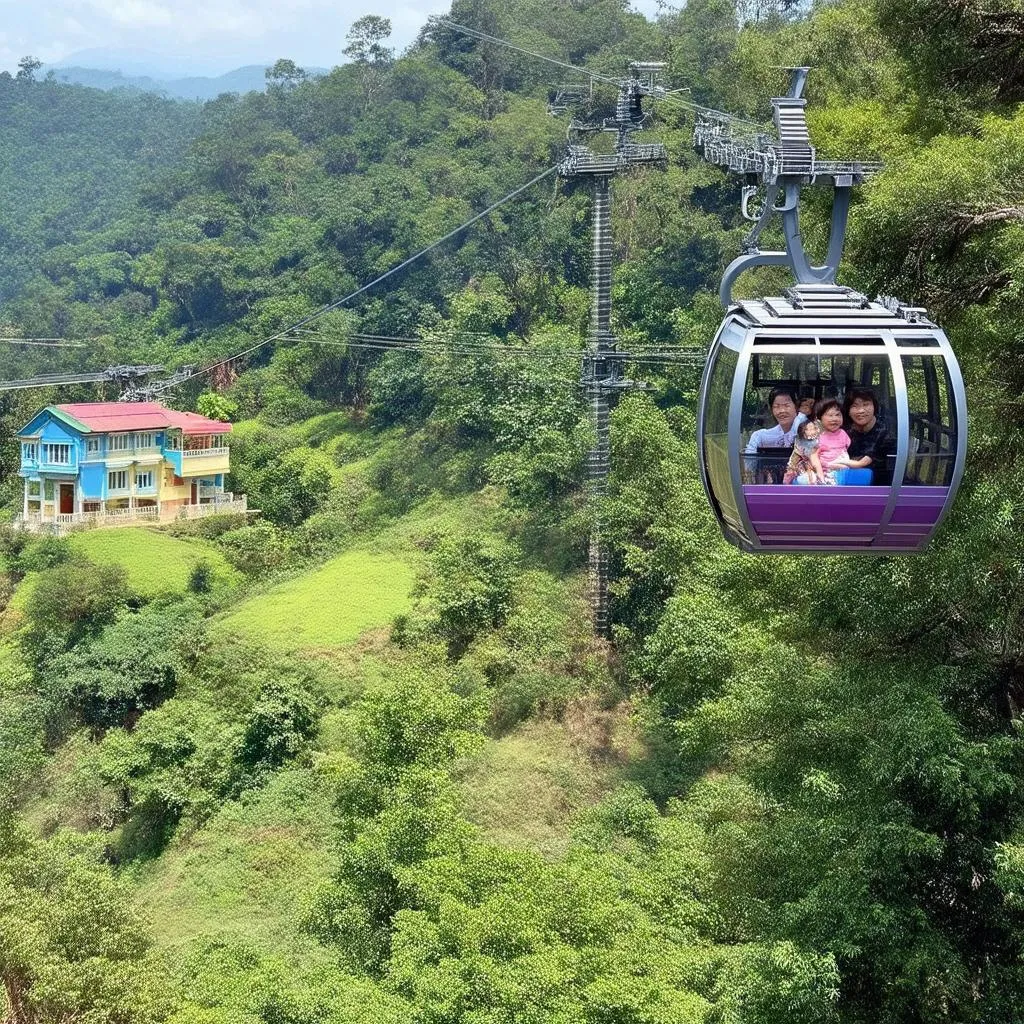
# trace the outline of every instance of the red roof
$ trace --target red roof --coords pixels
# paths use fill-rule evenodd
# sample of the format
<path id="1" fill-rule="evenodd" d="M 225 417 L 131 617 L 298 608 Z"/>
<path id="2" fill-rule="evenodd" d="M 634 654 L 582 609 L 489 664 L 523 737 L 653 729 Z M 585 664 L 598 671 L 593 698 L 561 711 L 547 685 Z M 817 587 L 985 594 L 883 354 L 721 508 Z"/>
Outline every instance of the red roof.
<path id="1" fill-rule="evenodd" d="M 231 431 L 231 425 L 225 422 L 209 419 L 194 413 L 171 410 L 156 402 L 142 402 L 130 403 L 106 402 L 102 403 L 76 403 L 59 405 L 55 407 L 82 423 L 92 431 L 101 433 L 179 428 L 186 434 L 221 434 Z"/>

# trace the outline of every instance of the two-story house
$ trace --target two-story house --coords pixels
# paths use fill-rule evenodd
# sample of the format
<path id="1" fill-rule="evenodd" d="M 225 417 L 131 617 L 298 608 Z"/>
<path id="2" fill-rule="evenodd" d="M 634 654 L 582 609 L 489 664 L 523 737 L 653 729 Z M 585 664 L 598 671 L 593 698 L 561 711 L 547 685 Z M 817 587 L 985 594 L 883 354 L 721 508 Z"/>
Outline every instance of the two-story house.
<path id="1" fill-rule="evenodd" d="M 21 474 L 25 483 L 23 518 L 24 523 L 69 525 L 110 520 L 169 519 L 192 511 L 214 511 L 213 506 L 240 504 L 224 491 L 224 478 L 229 469 L 229 451 L 223 441 L 231 425 L 195 414 L 171 410 L 156 402 L 131 403 L 83 403 L 46 406 L 18 434 L 21 445 Z"/>

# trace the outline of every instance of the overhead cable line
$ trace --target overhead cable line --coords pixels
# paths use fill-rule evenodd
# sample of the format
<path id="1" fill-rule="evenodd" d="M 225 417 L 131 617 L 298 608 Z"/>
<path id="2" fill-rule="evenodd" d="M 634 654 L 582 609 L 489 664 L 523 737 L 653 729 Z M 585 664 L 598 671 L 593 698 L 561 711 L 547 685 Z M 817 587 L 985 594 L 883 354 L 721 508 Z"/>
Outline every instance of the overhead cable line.
<path id="1" fill-rule="evenodd" d="M 470 37 L 495 44 L 549 63 L 587 78 L 613 85 L 617 87 L 621 84 L 621 79 L 608 76 L 524 48 L 509 41 L 482 31 L 447 20 L 438 18 L 435 23 L 453 29 Z M 651 97 L 658 102 L 674 102 L 696 113 L 700 113 L 766 130 L 766 124 L 710 108 L 682 98 L 677 91 L 668 91 Z"/>
<path id="2" fill-rule="evenodd" d="M 620 80 L 608 76 L 602 75 L 536 52 L 525 49 L 499 37 L 444 19 L 438 18 L 434 23 L 453 29 L 466 35 L 483 41 L 490 42 L 544 61 L 592 79 L 618 86 Z"/>
<path id="3" fill-rule="evenodd" d="M 196 370 L 190 375 L 194 377 L 202 375 L 254 352 L 338 308 L 395 274 L 457 235 L 495 210 L 542 180 L 556 172 L 558 168 L 557 164 L 550 167 L 474 216 L 368 283 L 340 299 L 326 305 L 303 318 L 290 327 L 239 352 Z M 152 387 L 153 392 L 162 392 L 180 381 Z"/>
<path id="4" fill-rule="evenodd" d="M 588 349 L 552 350 L 496 344 L 488 346 L 471 346 L 446 343 L 442 340 L 351 335 L 350 339 L 366 340 L 333 340 L 308 337 L 304 336 L 299 338 L 285 337 L 281 340 L 332 348 L 406 352 L 420 354 L 450 354 L 470 356 L 503 356 L 549 361 L 568 360 L 577 361 L 589 355 Z M 616 353 L 617 358 L 631 362 L 668 366 L 704 361 L 705 353 L 701 350 L 684 350 L 680 349 L 633 353 L 625 352 Z"/>
<path id="5" fill-rule="evenodd" d="M 78 348 L 87 347 L 84 342 L 75 341 L 59 338 L 36 338 L 8 337 L 0 336 L 0 342 L 11 344 L 34 346 L 53 347 Z"/>

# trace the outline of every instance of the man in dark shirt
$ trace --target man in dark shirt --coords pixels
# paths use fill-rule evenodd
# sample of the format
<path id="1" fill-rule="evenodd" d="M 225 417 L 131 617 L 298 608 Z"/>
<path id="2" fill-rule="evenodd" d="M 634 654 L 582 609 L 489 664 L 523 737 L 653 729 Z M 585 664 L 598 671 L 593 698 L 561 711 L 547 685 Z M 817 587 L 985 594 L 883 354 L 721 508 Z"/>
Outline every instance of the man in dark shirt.
<path id="1" fill-rule="evenodd" d="M 892 469 L 889 457 L 894 451 L 894 444 L 884 423 L 878 418 L 879 408 L 877 397 L 872 389 L 865 387 L 854 387 L 847 392 L 844 402 L 844 413 L 851 442 L 849 446 L 849 465 L 853 468 L 869 468 L 872 472 L 872 485 L 889 485 Z"/>

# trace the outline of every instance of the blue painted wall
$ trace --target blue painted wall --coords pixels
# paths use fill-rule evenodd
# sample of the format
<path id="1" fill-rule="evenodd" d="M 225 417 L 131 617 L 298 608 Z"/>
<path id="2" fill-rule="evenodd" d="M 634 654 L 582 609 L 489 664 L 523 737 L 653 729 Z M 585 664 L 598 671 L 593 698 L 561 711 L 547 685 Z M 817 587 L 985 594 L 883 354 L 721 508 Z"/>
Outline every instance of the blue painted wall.
<path id="1" fill-rule="evenodd" d="M 80 482 L 83 498 L 87 500 L 98 500 L 102 498 L 105 489 L 106 479 L 106 469 L 105 464 L 98 462 L 82 464 L 80 472 Z"/>

